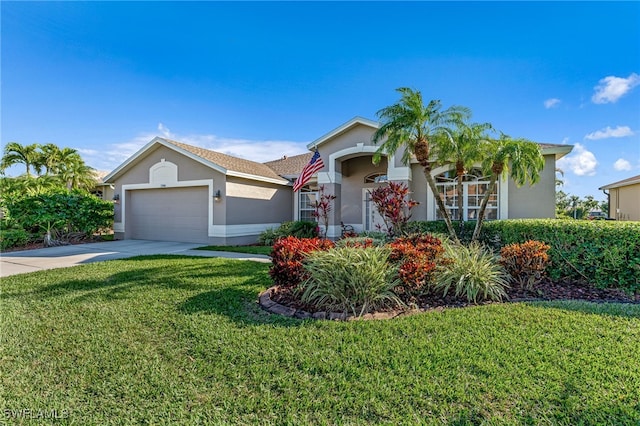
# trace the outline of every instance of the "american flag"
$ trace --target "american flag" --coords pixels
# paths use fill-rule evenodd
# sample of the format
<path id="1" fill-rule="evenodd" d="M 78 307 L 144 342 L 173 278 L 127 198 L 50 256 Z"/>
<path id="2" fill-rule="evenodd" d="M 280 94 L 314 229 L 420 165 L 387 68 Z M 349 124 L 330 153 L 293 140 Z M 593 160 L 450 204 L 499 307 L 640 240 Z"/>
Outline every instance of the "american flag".
<path id="1" fill-rule="evenodd" d="M 300 175 L 295 182 L 293 188 L 294 192 L 298 191 L 298 190 L 308 182 L 313 175 L 324 167 L 323 161 L 317 149 L 307 165 L 305 166 Z"/>

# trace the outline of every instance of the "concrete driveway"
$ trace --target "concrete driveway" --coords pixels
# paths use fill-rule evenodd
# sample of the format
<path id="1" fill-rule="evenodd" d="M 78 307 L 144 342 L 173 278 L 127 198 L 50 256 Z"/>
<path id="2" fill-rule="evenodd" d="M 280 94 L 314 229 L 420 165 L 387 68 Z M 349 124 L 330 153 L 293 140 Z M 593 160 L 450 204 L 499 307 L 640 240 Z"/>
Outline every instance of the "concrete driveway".
<path id="1" fill-rule="evenodd" d="M 170 254 L 210 257 L 222 257 L 263 262 L 270 262 L 267 256 L 248 254 L 225 252 L 193 250 L 203 244 L 139 240 L 121 240 L 105 242 L 73 245 L 4 253 L 0 254 L 0 277 L 41 270 L 68 267 L 88 263 L 116 259 L 121 259 L 141 255 Z"/>

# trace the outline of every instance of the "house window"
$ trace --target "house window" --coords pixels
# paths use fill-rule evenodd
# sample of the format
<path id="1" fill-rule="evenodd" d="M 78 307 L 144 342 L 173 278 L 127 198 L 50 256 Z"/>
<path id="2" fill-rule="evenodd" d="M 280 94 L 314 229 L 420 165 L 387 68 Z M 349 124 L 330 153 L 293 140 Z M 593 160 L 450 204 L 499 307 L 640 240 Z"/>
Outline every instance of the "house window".
<path id="1" fill-rule="evenodd" d="M 458 203 L 457 180 L 454 169 L 439 175 L 436 178 L 436 185 L 438 189 L 439 196 L 442 198 L 452 220 L 459 220 L 461 213 L 463 220 L 476 220 L 482 200 L 489 187 L 489 176 L 483 176 L 482 171 L 478 169 L 474 169 L 463 176 L 463 195 L 462 206 Z M 485 212 L 485 220 L 498 219 L 498 199 L 499 184 L 496 184 L 496 188 L 489 198 Z M 434 207 L 437 219 L 444 219 L 436 204 Z"/>
<path id="2" fill-rule="evenodd" d="M 388 178 L 386 174 L 382 173 L 372 173 L 374 174 L 367 175 L 364 180 L 365 183 L 383 183 L 388 182 Z"/>
<path id="3" fill-rule="evenodd" d="M 307 186 L 300 189 L 299 193 L 299 213 L 298 218 L 302 221 L 316 221 L 316 218 L 312 215 L 315 210 L 314 205 L 318 197 L 318 191 L 310 189 L 311 188 Z"/>

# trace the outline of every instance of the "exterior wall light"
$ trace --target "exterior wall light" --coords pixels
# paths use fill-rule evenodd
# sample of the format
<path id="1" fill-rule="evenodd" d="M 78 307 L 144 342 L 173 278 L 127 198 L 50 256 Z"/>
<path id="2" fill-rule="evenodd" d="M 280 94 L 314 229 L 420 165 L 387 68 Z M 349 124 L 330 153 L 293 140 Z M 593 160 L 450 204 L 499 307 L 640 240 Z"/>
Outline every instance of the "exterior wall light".
<path id="1" fill-rule="evenodd" d="M 220 201 L 221 199 L 221 191 L 219 190 L 217 190 L 214 195 L 214 200 L 216 201 Z"/>

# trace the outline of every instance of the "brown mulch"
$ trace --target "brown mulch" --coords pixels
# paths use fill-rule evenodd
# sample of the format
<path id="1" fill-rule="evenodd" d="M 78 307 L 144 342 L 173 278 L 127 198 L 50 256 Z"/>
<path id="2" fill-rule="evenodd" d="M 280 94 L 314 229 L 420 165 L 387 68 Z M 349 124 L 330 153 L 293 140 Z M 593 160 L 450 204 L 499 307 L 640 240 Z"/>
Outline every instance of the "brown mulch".
<path id="1" fill-rule="evenodd" d="M 556 282 L 549 279 L 545 279 L 537 285 L 533 291 L 514 287 L 507 289 L 508 298 L 503 302 L 567 300 L 580 300 L 601 303 L 608 302 L 640 304 L 640 293 L 628 294 L 619 289 L 599 289 L 584 283 L 564 281 Z M 456 297 L 451 294 L 444 296 L 436 294 L 427 294 L 412 300 L 412 304 L 423 310 L 448 307 L 461 307 L 473 305 L 462 298 Z M 285 306 L 303 310 L 312 313 L 317 312 L 317 309 L 300 301 L 290 288 L 276 287 L 271 295 L 271 300 Z M 484 304 L 484 301 L 477 304 Z"/>

